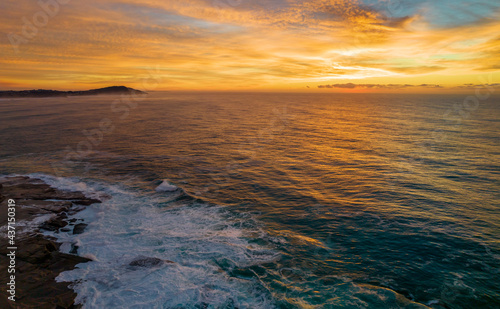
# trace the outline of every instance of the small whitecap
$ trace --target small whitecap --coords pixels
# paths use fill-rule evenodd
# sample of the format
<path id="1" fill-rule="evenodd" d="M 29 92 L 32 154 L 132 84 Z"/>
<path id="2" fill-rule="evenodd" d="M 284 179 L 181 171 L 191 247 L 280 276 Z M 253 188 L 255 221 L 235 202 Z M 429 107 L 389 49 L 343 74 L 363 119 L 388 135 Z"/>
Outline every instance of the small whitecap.
<path id="1" fill-rule="evenodd" d="M 87 254 L 83 254 L 82 257 L 87 258 L 93 261 L 99 261 L 99 260 L 95 255 L 90 253 L 85 253 Z"/>
<path id="2" fill-rule="evenodd" d="M 172 192 L 177 190 L 179 188 L 176 186 L 171 184 L 166 180 L 164 180 L 160 185 L 155 188 L 155 191 L 160 192 Z"/>

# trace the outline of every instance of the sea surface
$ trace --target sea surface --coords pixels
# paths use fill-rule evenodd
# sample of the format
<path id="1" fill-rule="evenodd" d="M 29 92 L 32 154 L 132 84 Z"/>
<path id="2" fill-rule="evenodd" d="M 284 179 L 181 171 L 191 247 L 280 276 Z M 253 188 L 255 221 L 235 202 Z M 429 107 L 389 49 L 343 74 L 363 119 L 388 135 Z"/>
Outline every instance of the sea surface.
<path id="1" fill-rule="evenodd" d="M 500 95 L 489 96 L 398 94 L 202 93 L 155 92 L 143 97 L 97 96 L 58 98 L 0 99 L 0 174 L 38 176 L 56 187 L 81 190 L 104 200 L 73 216 L 90 224 L 82 235 L 56 234 L 64 244 L 60 249 L 68 252 L 77 245 L 79 254 L 94 259 L 72 271 L 62 273 L 57 280 L 70 282 L 85 308 L 500 308 Z M 154 257 L 175 262 L 149 267 L 128 266 L 136 258 Z"/>

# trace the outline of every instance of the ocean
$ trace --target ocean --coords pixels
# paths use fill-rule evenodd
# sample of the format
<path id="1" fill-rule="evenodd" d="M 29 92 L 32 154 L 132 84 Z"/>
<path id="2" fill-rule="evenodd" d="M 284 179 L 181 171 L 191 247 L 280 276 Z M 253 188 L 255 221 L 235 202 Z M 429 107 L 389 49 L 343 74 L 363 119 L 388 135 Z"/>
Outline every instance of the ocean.
<path id="1" fill-rule="evenodd" d="M 495 94 L 486 98 L 455 94 L 379 94 L 221 93 L 154 92 L 142 97 L 93 96 L 60 98 L 0 99 L 0 174 L 36 176 L 59 188 L 77 189 L 104 200 L 74 215 L 90 224 L 82 235 L 54 234 L 63 244 L 60 250 L 68 252 L 77 244 L 78 254 L 94 259 L 58 276 L 57 280 L 71 283 L 83 308 L 500 308 L 500 187 L 500 96 Z M 136 257 L 156 257 L 176 263 L 137 270 L 126 265 Z"/>

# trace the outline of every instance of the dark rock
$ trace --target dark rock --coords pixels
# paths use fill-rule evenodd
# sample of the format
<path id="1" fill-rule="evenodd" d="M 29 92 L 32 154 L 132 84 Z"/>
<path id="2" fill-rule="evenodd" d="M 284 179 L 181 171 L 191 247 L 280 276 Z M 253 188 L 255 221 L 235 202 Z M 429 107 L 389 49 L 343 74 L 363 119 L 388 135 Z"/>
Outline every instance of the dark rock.
<path id="1" fill-rule="evenodd" d="M 158 258 L 152 257 L 148 257 L 140 256 L 135 259 L 129 263 L 129 266 L 146 267 L 151 267 L 158 266 L 162 265 L 166 263 L 174 263 L 174 262 L 167 260 L 163 260 Z"/>
<path id="2" fill-rule="evenodd" d="M 101 203 L 101 200 L 86 197 L 82 192 L 76 191 L 65 191 L 53 188 L 39 179 L 20 176 L 14 177 L 5 177 L 0 179 L 0 184 L 2 184 L 2 195 L 8 196 L 10 198 L 18 200 L 51 200 L 70 201 L 76 204 L 85 205 L 89 205 L 95 203 Z"/>
<path id="3" fill-rule="evenodd" d="M 68 287 L 68 283 L 56 282 L 55 279 L 61 272 L 74 269 L 75 265 L 89 261 L 88 259 L 71 254 L 62 253 L 58 251 L 60 245 L 51 238 L 38 233 L 24 234 L 16 234 L 16 292 L 16 302 L 14 307 L 10 302 L 3 301 L 8 298 L 6 289 L 0 289 L 0 308 L 79 308 L 74 302 L 76 294 Z M 66 212 L 72 213 L 85 208 L 72 206 L 76 204 L 87 205 L 100 201 L 86 197 L 82 192 L 63 191 L 46 185 L 42 180 L 23 176 L 14 177 L 0 177 L 0 190 L 4 198 L 0 197 L 0 226 L 5 226 L 7 222 L 7 199 L 13 198 L 16 202 L 16 222 L 25 220 L 30 221 L 41 215 L 51 214 L 55 215 L 52 219 L 42 224 L 39 228 L 53 231 L 64 230 L 70 231 L 66 226 Z M 8 245 L 6 237 L 0 234 L 0 282 L 7 282 L 7 268 L 9 261 L 6 255 Z M 76 254 L 78 246 L 73 245 L 70 252 Z M 85 229 L 81 226 L 75 229 Z"/>
<path id="4" fill-rule="evenodd" d="M 39 179 L 32 178 L 25 176 L 11 176 L 7 177 L 4 177 L 0 178 L 0 184 L 12 185 L 13 184 L 21 182 L 25 182 L 27 180 L 38 181 L 44 183 Z"/>
<path id="5" fill-rule="evenodd" d="M 44 238 L 41 234 L 36 234 L 31 236 L 22 238 L 17 240 L 17 244 L 18 249 L 16 253 L 16 259 L 24 261 L 32 264 L 36 264 L 41 263 L 47 260 L 50 256 L 52 252 L 57 250 L 58 246 L 51 241 Z"/>
<path id="6" fill-rule="evenodd" d="M 159 259 L 160 258 L 146 257 L 142 258 L 141 256 L 141 258 L 137 258 L 133 260 L 133 261 L 129 263 L 130 266 L 149 267 L 151 267 L 161 265 L 163 264 L 163 260 Z"/>
<path id="7" fill-rule="evenodd" d="M 77 254 L 79 246 L 75 245 L 76 244 L 71 244 L 71 248 L 69 252 L 71 254 Z"/>
<path id="8" fill-rule="evenodd" d="M 90 260 L 82 257 L 62 253 L 58 251 L 59 244 L 47 239 L 40 234 L 32 234 L 25 236 L 19 237 L 16 241 L 18 249 L 16 253 L 16 304 L 15 308 L 58 308 L 72 308 L 76 295 L 72 290 L 68 288 L 68 283 L 59 283 L 54 280 L 61 272 L 73 269 L 76 264 L 83 263 Z M 7 240 L 2 238 L 0 241 L 0 280 L 6 282 L 8 259 L 6 255 Z M 6 293 L 3 288 L 0 292 L 0 299 L 6 298 Z M 10 308 L 2 306 L 0 308 Z"/>
<path id="9" fill-rule="evenodd" d="M 72 204 L 71 202 L 67 201 L 55 201 L 33 200 L 16 200 L 16 221 L 29 220 L 37 216 L 48 214 L 56 214 L 62 218 L 65 216 L 65 212 L 69 210 Z M 7 209 L 8 205 L 6 200 L 0 203 L 0 226 L 7 223 Z"/>
<path id="10" fill-rule="evenodd" d="M 209 304 L 204 302 L 198 304 L 196 304 L 194 308 L 197 309 L 205 309 L 209 308 Z"/>
<path id="11" fill-rule="evenodd" d="M 73 200 L 73 203 L 80 205 L 83 205 L 87 206 L 96 203 L 101 203 L 101 201 L 97 199 L 90 198 L 87 198 L 83 199 Z"/>
<path id="12" fill-rule="evenodd" d="M 1 195 L 5 197 L 2 202 L 0 198 L 0 225 L 7 224 L 7 198 L 16 200 L 16 221 L 28 219 L 30 220 L 36 216 L 52 213 L 57 214 L 63 218 L 66 212 L 71 213 L 75 213 L 81 210 L 76 207 L 72 207 L 73 203 L 83 205 L 89 205 L 93 203 L 99 203 L 100 201 L 96 199 L 86 197 L 82 192 L 72 191 L 63 191 L 51 187 L 39 179 L 22 176 L 16 176 L 12 177 L 0 177 Z"/>
<path id="13" fill-rule="evenodd" d="M 67 226 L 65 225 L 69 224 L 62 219 L 63 218 L 57 217 L 43 223 L 40 227 L 42 229 L 50 231 L 57 231 L 61 228 Z"/>
<path id="14" fill-rule="evenodd" d="M 73 229 L 73 234 L 82 234 L 87 226 L 89 225 L 84 223 L 83 223 L 79 223 L 75 225 Z"/>
<path id="15" fill-rule="evenodd" d="M 23 200 L 18 202 L 23 206 L 29 206 L 39 208 L 54 213 L 59 213 L 68 211 L 71 208 L 72 204 L 70 201 L 55 201 L 35 200 Z"/>
<path id="16" fill-rule="evenodd" d="M 6 199 L 5 196 L 4 197 L 1 193 L 0 196 L 0 203 L 4 201 Z M 2 191 L 3 185 L 0 183 L 0 194 Z"/>

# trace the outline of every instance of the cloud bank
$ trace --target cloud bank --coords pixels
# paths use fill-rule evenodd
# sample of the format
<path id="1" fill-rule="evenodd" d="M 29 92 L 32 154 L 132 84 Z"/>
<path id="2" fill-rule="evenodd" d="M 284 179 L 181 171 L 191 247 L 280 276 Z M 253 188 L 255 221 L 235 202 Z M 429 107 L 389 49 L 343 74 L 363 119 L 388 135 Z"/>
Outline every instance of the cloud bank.
<path id="1" fill-rule="evenodd" d="M 411 1 L 407 0 L 190 0 L 183 1 L 163 0 L 99 0 L 77 1 L 47 0 L 4 0 L 0 4 L 0 85 L 84 89 L 90 85 L 108 85 L 112 83 L 125 83 L 133 88 L 139 76 L 152 67 L 159 67 L 165 89 L 288 89 L 309 84 L 319 85 L 365 84 L 364 88 L 393 87 L 389 84 L 423 84 L 430 80 L 436 84 L 455 84 L 476 83 L 477 75 L 493 72 L 497 78 L 500 71 L 499 28 L 500 3 L 482 0 Z M 50 14 L 39 4 L 56 3 L 61 2 L 56 13 Z"/>

